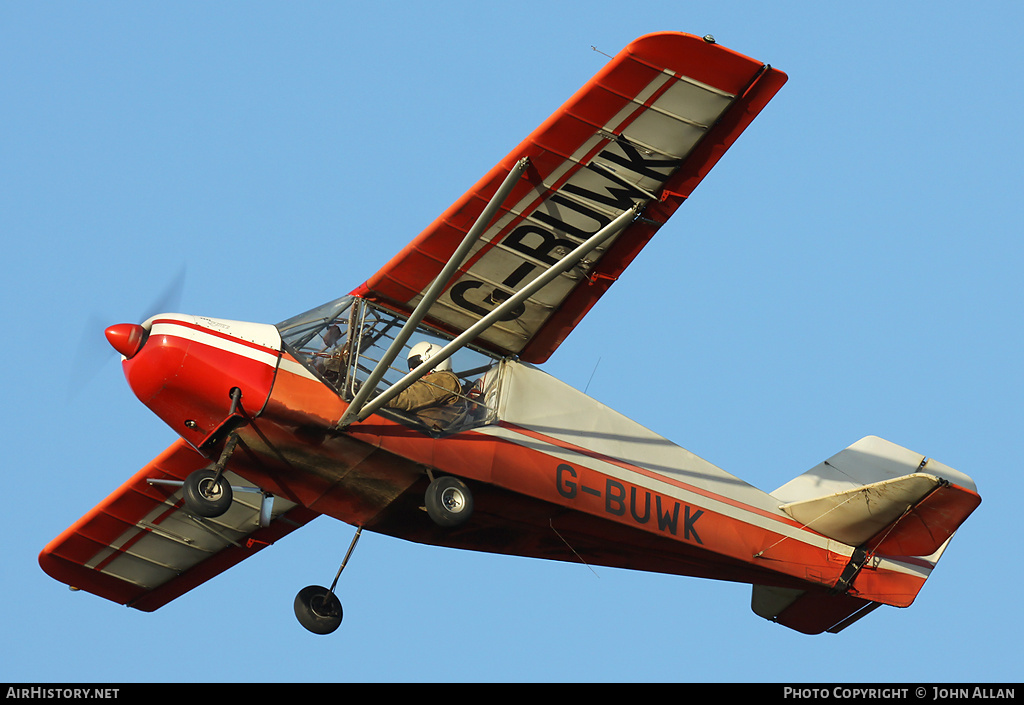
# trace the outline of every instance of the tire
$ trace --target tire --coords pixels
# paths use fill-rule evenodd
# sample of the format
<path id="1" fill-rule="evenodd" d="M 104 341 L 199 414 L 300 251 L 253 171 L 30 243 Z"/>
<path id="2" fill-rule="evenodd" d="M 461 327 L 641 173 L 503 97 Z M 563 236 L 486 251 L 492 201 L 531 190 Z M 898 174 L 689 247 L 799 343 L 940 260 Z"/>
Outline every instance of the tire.
<path id="1" fill-rule="evenodd" d="M 232 501 L 232 490 L 226 479 L 222 477 L 215 483 L 216 471 L 207 468 L 192 472 L 185 480 L 182 487 L 182 495 L 186 508 L 192 513 L 203 517 L 212 518 L 222 515 L 230 508 Z"/>
<path id="2" fill-rule="evenodd" d="M 465 484 L 456 477 L 448 476 L 442 476 L 434 480 L 428 487 L 425 498 L 426 509 L 429 516 L 437 525 L 447 528 L 460 526 L 470 519 L 473 511 L 473 500 L 471 492 Z"/>
<path id="3" fill-rule="evenodd" d="M 318 586 L 309 586 L 299 591 L 294 602 L 294 609 L 296 617 L 302 626 L 309 631 L 316 634 L 324 635 L 332 633 L 340 626 L 343 616 L 342 606 L 336 595 L 326 588 Z"/>

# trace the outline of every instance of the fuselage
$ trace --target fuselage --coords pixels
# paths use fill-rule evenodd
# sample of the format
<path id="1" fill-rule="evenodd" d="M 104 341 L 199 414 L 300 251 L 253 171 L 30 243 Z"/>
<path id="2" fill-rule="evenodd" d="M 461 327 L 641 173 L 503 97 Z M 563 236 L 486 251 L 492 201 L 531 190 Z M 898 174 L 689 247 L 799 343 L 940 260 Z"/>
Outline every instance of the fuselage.
<path id="1" fill-rule="evenodd" d="M 265 490 L 353 525 L 423 543 L 793 588 L 836 585 L 855 549 L 804 528 L 779 508 L 779 500 L 722 470 L 532 366 L 477 351 L 471 381 L 476 392 L 467 399 L 457 421 L 419 418 L 386 410 L 340 429 L 337 425 L 348 407 L 347 392 L 356 387 L 372 354 L 369 332 L 390 330 L 385 315 L 354 300 L 324 314 L 273 326 L 174 314 L 156 316 L 145 324 L 144 342 L 123 359 L 126 377 L 139 399 L 198 450 L 215 459 L 227 433 L 236 432 L 241 442 L 231 457 L 231 469 Z M 431 523 L 420 509 L 429 475 L 452 474 L 469 483 L 477 500 L 473 519 L 464 527 L 446 530 Z M 914 595 L 932 567 L 926 563 L 890 561 L 873 565 L 861 580 L 871 581 L 870 572 L 885 571 L 887 581 L 906 582 L 905 593 Z M 240 391 L 240 403 L 233 406 L 232 391 Z"/>

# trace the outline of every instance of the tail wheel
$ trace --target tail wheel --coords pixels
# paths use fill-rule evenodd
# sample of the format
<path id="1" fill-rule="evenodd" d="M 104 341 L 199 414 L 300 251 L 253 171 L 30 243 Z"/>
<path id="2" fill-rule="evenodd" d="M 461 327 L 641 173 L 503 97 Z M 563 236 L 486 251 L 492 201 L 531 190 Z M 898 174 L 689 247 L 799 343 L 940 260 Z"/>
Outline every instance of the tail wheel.
<path id="1" fill-rule="evenodd" d="M 323 635 L 330 634 L 340 626 L 343 616 L 343 610 L 339 599 L 332 591 L 320 586 L 309 586 L 299 591 L 294 602 L 295 615 L 302 626 L 312 633 Z"/>
<path id="2" fill-rule="evenodd" d="M 226 479 L 222 475 L 219 479 L 213 469 L 207 468 L 194 471 L 188 475 L 182 486 L 182 496 L 186 507 L 191 513 L 201 516 L 210 518 L 220 516 L 228 510 L 232 502 L 232 490 Z"/>
<path id="3" fill-rule="evenodd" d="M 472 494 L 466 485 L 456 477 L 448 476 L 442 476 L 432 481 L 428 487 L 425 498 L 426 510 L 431 519 L 440 526 L 450 528 L 462 525 L 469 519 L 473 511 L 473 501 Z"/>

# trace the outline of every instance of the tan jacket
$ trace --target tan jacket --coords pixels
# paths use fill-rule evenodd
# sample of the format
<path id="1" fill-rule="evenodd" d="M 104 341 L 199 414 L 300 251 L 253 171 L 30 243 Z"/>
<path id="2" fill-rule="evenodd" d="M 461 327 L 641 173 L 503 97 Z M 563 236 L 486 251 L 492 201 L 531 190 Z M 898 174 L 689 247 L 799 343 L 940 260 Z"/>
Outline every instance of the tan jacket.
<path id="1" fill-rule="evenodd" d="M 390 408 L 405 411 L 414 412 L 430 407 L 450 405 L 456 401 L 461 390 L 461 384 L 456 376 L 451 371 L 434 371 L 420 379 L 401 392 L 386 405 Z"/>

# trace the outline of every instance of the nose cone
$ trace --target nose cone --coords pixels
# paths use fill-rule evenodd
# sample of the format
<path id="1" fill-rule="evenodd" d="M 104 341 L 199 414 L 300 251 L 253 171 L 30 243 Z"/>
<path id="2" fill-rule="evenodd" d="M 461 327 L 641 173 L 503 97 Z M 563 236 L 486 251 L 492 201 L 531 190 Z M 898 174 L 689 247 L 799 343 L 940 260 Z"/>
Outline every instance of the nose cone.
<path id="1" fill-rule="evenodd" d="M 130 360 L 141 348 L 147 336 L 147 330 L 140 325 L 124 323 L 111 326 L 106 329 L 105 334 L 108 341 L 117 352 Z"/>
<path id="2" fill-rule="evenodd" d="M 105 333 L 110 343 L 124 358 L 122 365 L 128 383 L 133 392 L 147 407 L 197 449 L 202 447 L 230 422 L 242 418 L 237 411 L 232 412 L 232 395 L 235 388 L 242 392 L 241 403 L 246 412 L 258 416 L 269 398 L 280 357 L 282 344 L 279 331 L 273 326 L 162 312 L 142 325 L 122 324 L 109 327 Z"/>

